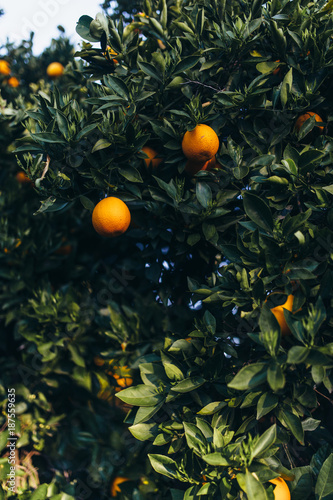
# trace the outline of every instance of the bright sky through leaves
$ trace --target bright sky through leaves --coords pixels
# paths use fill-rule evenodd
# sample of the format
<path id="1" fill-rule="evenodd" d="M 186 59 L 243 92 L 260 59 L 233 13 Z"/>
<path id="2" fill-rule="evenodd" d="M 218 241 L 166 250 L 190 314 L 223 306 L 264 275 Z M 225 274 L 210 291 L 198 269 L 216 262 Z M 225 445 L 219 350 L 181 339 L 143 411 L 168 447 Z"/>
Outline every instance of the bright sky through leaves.
<path id="1" fill-rule="evenodd" d="M 14 1 L 10 0 L 2 0 L 0 6 L 5 12 L 4 16 L 0 17 L 0 44 L 3 45 L 7 38 L 17 44 L 23 39 L 28 39 L 31 31 L 35 32 L 34 41 L 34 52 L 36 55 L 42 52 L 45 47 L 49 46 L 52 37 L 56 37 L 60 34 L 56 26 L 61 25 L 66 29 L 66 35 L 70 37 L 76 48 L 81 40 L 75 31 L 76 24 L 80 16 L 85 14 L 95 18 L 96 13 L 103 11 L 100 6 L 103 0 L 82 0 L 78 1 L 74 0 L 18 0 Z"/>

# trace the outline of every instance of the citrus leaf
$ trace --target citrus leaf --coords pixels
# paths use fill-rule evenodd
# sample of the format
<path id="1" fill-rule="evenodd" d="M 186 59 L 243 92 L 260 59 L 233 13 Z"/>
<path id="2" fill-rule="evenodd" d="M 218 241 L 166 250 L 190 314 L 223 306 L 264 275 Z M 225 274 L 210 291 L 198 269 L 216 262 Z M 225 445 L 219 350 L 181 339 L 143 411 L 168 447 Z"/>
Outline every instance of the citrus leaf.
<path id="1" fill-rule="evenodd" d="M 164 396 L 158 392 L 154 386 L 149 386 L 142 384 L 140 384 L 134 387 L 130 387 L 123 390 L 116 394 L 117 397 L 124 402 L 131 405 L 148 407 L 149 406 L 154 406 L 160 403 L 164 398 Z"/>
<path id="2" fill-rule="evenodd" d="M 315 489 L 316 500 L 329 499 L 333 498 L 333 452 L 325 461 L 319 473 Z"/>
<path id="3" fill-rule="evenodd" d="M 243 197 L 244 210 L 249 218 L 258 226 L 271 234 L 274 224 L 272 215 L 270 210 L 267 204 L 258 196 L 252 193 L 244 192 Z"/>
<path id="4" fill-rule="evenodd" d="M 257 363 L 245 366 L 239 371 L 232 381 L 228 383 L 228 387 L 239 390 L 246 390 L 251 389 L 265 382 L 267 377 L 267 371 L 268 365 L 265 363 Z"/>

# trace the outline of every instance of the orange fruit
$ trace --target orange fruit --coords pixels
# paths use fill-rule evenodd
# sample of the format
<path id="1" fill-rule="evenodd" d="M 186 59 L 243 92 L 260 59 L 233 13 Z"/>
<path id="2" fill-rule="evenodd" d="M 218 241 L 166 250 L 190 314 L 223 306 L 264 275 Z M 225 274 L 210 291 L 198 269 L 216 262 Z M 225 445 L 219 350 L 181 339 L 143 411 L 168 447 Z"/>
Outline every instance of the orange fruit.
<path id="1" fill-rule="evenodd" d="M 116 497 L 121 490 L 118 486 L 124 482 L 129 481 L 129 478 L 120 476 L 117 476 L 113 481 L 111 485 L 111 495 L 112 497 Z"/>
<path id="2" fill-rule="evenodd" d="M 94 208 L 92 216 L 92 224 L 97 233 L 103 236 L 112 237 L 118 236 L 127 231 L 131 221 L 131 214 L 126 204 L 118 198 L 114 197 L 108 197 L 101 200 Z"/>
<path id="3" fill-rule="evenodd" d="M 61 255 L 69 255 L 72 251 L 72 245 L 68 244 L 60 247 L 54 252 L 54 254 Z"/>
<path id="4" fill-rule="evenodd" d="M 118 374 L 114 374 L 113 376 L 116 380 L 119 387 L 125 388 L 131 386 L 133 382 L 133 379 L 130 377 L 125 377 L 121 378 Z"/>
<path id="5" fill-rule="evenodd" d="M 103 366 L 105 364 L 105 360 L 102 358 L 98 356 L 95 356 L 93 359 L 94 364 L 97 366 Z"/>
<path id="6" fill-rule="evenodd" d="M 305 113 L 301 115 L 300 115 L 296 121 L 295 126 L 295 130 L 298 131 L 299 131 L 304 122 L 306 122 L 311 116 L 315 116 L 315 121 L 318 122 L 323 122 L 322 118 L 316 113 L 312 111 L 309 111 Z M 321 131 L 320 132 L 321 134 L 324 130 L 324 128 L 325 127 L 321 126 L 317 128 Z"/>
<path id="7" fill-rule="evenodd" d="M 118 54 L 118 53 L 114 51 L 111 47 L 107 47 L 106 52 L 104 54 L 106 58 L 110 58 L 108 57 L 111 56 L 112 60 L 115 65 L 119 64 L 119 61 L 116 59 L 112 58 L 112 56 L 117 56 Z"/>
<path id="8" fill-rule="evenodd" d="M 26 172 L 21 171 L 17 173 L 16 176 L 15 176 L 18 182 L 18 183 L 23 184 L 32 184 L 32 182 L 29 178 L 25 173 Z"/>
<path id="9" fill-rule="evenodd" d="M 214 168 L 220 168 L 221 166 L 217 161 L 215 155 L 214 157 L 207 161 L 204 165 L 202 169 L 202 170 L 206 170 L 209 171 Z"/>
<path id="10" fill-rule="evenodd" d="M 144 159 L 145 162 L 147 167 L 147 169 L 150 165 L 153 169 L 158 167 L 158 166 L 163 160 L 162 158 L 158 158 L 158 152 L 152 148 L 148 146 L 143 146 L 142 151 L 149 157 Z"/>
<path id="11" fill-rule="evenodd" d="M 182 150 L 185 156 L 190 160 L 197 163 L 203 162 L 204 163 L 212 158 L 217 152 L 219 148 L 219 140 L 217 134 L 210 126 L 203 124 L 198 124 L 194 129 L 185 133 L 182 142 Z"/>
<path id="12" fill-rule="evenodd" d="M 274 75 L 278 74 L 281 70 L 280 66 L 279 68 L 278 66 L 273 72 L 272 74 Z M 279 58 L 278 60 L 274 61 L 276 62 L 280 62 Z"/>
<path id="13" fill-rule="evenodd" d="M 5 60 L 0 60 L 0 74 L 7 75 L 9 75 L 11 70 L 10 69 L 9 63 Z"/>
<path id="14" fill-rule="evenodd" d="M 278 322 L 281 329 L 281 334 L 282 336 L 289 335 L 291 332 L 285 318 L 284 313 L 284 309 L 288 310 L 288 311 L 292 312 L 293 305 L 294 299 L 294 295 L 290 294 L 287 298 L 286 302 L 284 304 L 271 308 L 271 310 Z"/>
<path id="15" fill-rule="evenodd" d="M 275 485 L 276 485 L 274 489 L 274 496 L 275 500 L 291 500 L 291 494 L 286 482 L 280 477 L 268 481 L 271 483 Z"/>
<path id="16" fill-rule="evenodd" d="M 62 76 L 64 71 L 64 67 L 61 63 L 57 62 L 52 62 L 52 63 L 48 65 L 46 72 L 48 76 L 52 78 L 56 78 Z"/>
<path id="17" fill-rule="evenodd" d="M 8 85 L 14 88 L 18 87 L 20 84 L 19 80 L 15 77 L 12 77 L 8 79 Z"/>
<path id="18" fill-rule="evenodd" d="M 185 167 L 185 171 L 190 175 L 194 176 L 197 172 L 201 170 L 205 170 L 209 171 L 213 168 L 218 168 L 220 165 L 217 163 L 215 155 L 211 159 L 205 162 L 197 162 L 189 160 L 187 162 Z"/>

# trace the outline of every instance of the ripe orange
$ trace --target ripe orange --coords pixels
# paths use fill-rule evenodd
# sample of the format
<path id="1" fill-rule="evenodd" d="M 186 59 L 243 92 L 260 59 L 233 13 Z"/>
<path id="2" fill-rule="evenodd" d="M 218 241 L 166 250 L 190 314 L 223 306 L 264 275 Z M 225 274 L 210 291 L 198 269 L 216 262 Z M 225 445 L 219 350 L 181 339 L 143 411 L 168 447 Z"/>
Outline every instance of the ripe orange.
<path id="1" fill-rule="evenodd" d="M 143 146 L 142 151 L 149 157 L 144 159 L 144 160 L 148 169 L 149 165 L 150 166 L 154 169 L 158 167 L 158 165 L 164 160 L 161 158 L 157 158 L 158 154 L 158 152 L 152 148 L 148 146 Z"/>
<path id="2" fill-rule="evenodd" d="M 0 60 L 0 74 L 7 75 L 9 75 L 11 70 L 10 69 L 9 63 L 5 60 Z"/>
<path id="3" fill-rule="evenodd" d="M 204 162 L 211 159 L 217 152 L 219 148 L 219 140 L 217 134 L 210 126 L 203 124 L 198 124 L 194 129 L 185 133 L 182 142 L 182 149 L 184 154 L 188 159 L 197 163 Z"/>
<path id="4" fill-rule="evenodd" d="M 26 172 L 21 171 L 17 173 L 16 176 L 15 176 L 18 182 L 18 183 L 23 184 L 32 184 L 32 182 L 29 178 L 25 173 Z"/>
<path id="5" fill-rule="evenodd" d="M 208 171 L 212 169 L 213 168 L 218 168 L 220 165 L 217 163 L 215 155 L 211 159 L 205 162 L 196 162 L 189 160 L 187 162 L 185 168 L 185 170 L 189 175 L 194 176 L 197 172 L 201 170 Z"/>
<path id="6" fill-rule="evenodd" d="M 284 309 L 288 310 L 288 311 L 292 312 L 293 305 L 294 299 L 294 295 L 290 294 L 287 298 L 286 302 L 284 304 L 271 308 L 271 310 L 278 322 L 281 329 L 281 334 L 282 336 L 289 335 L 291 332 L 285 318 L 284 313 Z"/>
<path id="7" fill-rule="evenodd" d="M 312 111 L 309 111 L 299 116 L 295 123 L 295 130 L 298 131 L 299 131 L 304 122 L 308 120 L 311 116 L 315 116 L 315 121 L 318 122 L 323 122 L 322 118 L 316 113 Z M 322 126 L 318 127 L 317 127 L 321 134 L 324 130 L 324 127 Z"/>
<path id="8" fill-rule="evenodd" d="M 116 497 L 121 490 L 118 485 L 124 482 L 129 481 L 129 478 L 120 476 L 117 476 L 113 481 L 111 485 L 111 495 L 112 497 Z"/>
<path id="9" fill-rule="evenodd" d="M 115 65 L 119 64 L 119 61 L 116 59 L 112 58 L 112 56 L 117 56 L 118 54 L 118 53 L 114 51 L 111 47 L 107 47 L 106 52 L 104 54 L 107 59 L 111 56 L 112 60 Z"/>
<path id="10" fill-rule="evenodd" d="M 12 77 L 8 79 L 8 85 L 14 88 L 18 87 L 20 84 L 19 80 L 15 77 Z"/>
<path id="11" fill-rule="evenodd" d="M 133 379 L 130 377 L 121 377 L 121 376 L 117 374 L 113 374 L 113 376 L 116 380 L 119 387 L 125 388 L 131 386 L 133 382 Z"/>
<path id="12" fill-rule="evenodd" d="M 273 484 L 276 485 L 274 489 L 274 496 L 275 500 L 291 500 L 291 494 L 286 482 L 280 477 L 268 481 Z"/>
<path id="13" fill-rule="evenodd" d="M 126 204 L 118 198 L 114 197 L 108 197 L 101 200 L 94 208 L 92 216 L 92 224 L 97 233 L 103 236 L 112 237 L 118 236 L 126 232 L 130 224 L 131 218 L 130 212 Z"/>
<path id="14" fill-rule="evenodd" d="M 54 253 L 58 255 L 63 255 L 61 256 L 69 255 L 72 251 L 73 248 L 72 245 L 68 244 L 66 245 L 64 245 L 58 248 Z"/>
<path id="15" fill-rule="evenodd" d="M 46 72 L 48 76 L 52 78 L 56 78 L 62 76 L 62 75 L 64 71 L 64 67 L 61 63 L 57 62 L 52 62 L 47 68 Z"/>
<path id="16" fill-rule="evenodd" d="M 206 170 L 209 171 L 214 168 L 220 168 L 221 166 L 217 161 L 215 155 L 214 157 L 207 161 L 204 165 L 202 169 L 202 170 Z"/>
<path id="17" fill-rule="evenodd" d="M 95 356 L 93 359 L 94 364 L 97 366 L 103 366 L 105 364 L 105 360 L 102 358 L 98 356 Z"/>

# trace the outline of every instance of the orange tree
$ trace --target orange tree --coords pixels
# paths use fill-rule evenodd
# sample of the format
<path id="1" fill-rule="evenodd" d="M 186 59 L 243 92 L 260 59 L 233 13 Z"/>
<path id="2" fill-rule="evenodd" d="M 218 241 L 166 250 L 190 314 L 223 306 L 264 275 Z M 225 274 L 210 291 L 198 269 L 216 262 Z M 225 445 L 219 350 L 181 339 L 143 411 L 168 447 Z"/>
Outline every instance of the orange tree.
<path id="1" fill-rule="evenodd" d="M 29 115 L 30 140 L 16 152 L 42 199 L 39 215 L 50 230 L 74 216 L 81 230 L 70 239 L 82 253 L 76 264 L 71 263 L 59 289 L 48 294 L 36 292 L 20 310 L 16 336 L 26 341 L 26 365 L 36 350 L 42 355 L 42 368 L 34 383 L 48 385 L 59 410 L 66 412 L 64 396 L 74 399 L 77 412 L 71 427 L 59 423 L 55 448 L 48 442 L 44 452 L 59 473 L 78 481 L 101 464 L 81 440 L 96 444 L 94 427 L 111 421 L 91 401 L 91 394 L 127 404 L 125 423 L 138 444 L 135 454 L 123 453 L 124 462 L 104 468 L 99 494 L 110 494 L 125 499 L 165 498 L 250 499 L 328 499 L 333 495 L 332 374 L 332 193 L 331 148 L 332 2 L 292 0 L 211 2 L 205 1 L 146 1 L 129 24 L 98 14 L 95 19 L 82 15 L 76 29 L 85 41 L 77 56 L 87 62 L 80 67 L 88 83 L 86 98 L 80 102 L 54 89 L 47 100 L 39 94 L 37 109 Z M 131 212 L 131 224 L 123 235 L 108 239 L 93 233 L 91 217 L 94 208 L 105 196 L 120 198 Z M 219 142 L 214 162 L 185 169 L 189 157 L 182 146 L 184 136 L 199 125 L 209 126 L 217 135 Z M 125 283 L 116 294 L 109 280 L 116 269 Z M 163 161 L 154 166 L 142 148 L 153 150 Z M 82 314 L 86 299 L 94 312 L 89 320 Z M 83 449 L 88 463 L 78 466 L 78 457 Z M 112 430 L 107 426 L 102 429 L 112 445 Z M 76 441 L 70 438 L 77 428 Z"/>

